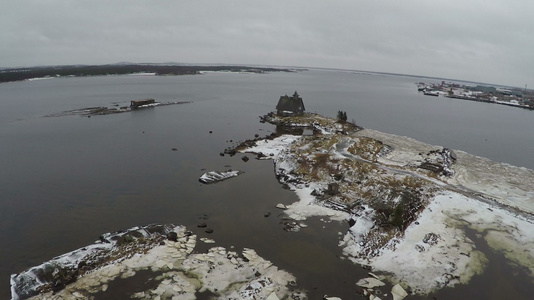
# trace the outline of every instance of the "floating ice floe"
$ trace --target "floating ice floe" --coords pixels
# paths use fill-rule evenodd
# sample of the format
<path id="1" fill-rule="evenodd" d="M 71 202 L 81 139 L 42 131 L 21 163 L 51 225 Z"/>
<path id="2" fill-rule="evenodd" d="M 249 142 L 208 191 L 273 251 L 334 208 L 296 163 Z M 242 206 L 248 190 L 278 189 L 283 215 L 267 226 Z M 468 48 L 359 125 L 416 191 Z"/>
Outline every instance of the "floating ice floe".
<path id="1" fill-rule="evenodd" d="M 358 286 L 365 288 L 374 288 L 382 286 L 386 285 L 385 284 L 385 283 L 373 277 L 368 277 L 370 278 L 364 278 L 359 280 L 356 284 Z"/>
<path id="2" fill-rule="evenodd" d="M 235 171 L 229 170 L 231 171 L 223 171 L 221 172 L 217 171 L 213 171 L 205 173 L 199 178 L 199 181 L 206 184 L 216 183 L 227 179 L 235 177 L 243 173 L 243 172 L 239 171 Z"/>

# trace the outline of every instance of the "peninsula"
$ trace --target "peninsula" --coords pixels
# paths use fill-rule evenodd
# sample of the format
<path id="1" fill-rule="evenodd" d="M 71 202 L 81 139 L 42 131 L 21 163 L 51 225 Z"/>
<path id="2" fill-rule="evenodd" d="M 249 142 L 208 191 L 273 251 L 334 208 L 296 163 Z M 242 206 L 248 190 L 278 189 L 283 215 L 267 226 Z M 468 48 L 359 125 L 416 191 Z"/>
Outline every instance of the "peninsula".
<path id="1" fill-rule="evenodd" d="M 277 178 L 300 196 L 300 201 L 286 207 L 286 213 L 290 218 L 300 221 L 312 216 L 326 216 L 339 221 L 348 220 L 350 228 L 340 244 L 347 258 L 376 272 L 383 272 L 389 281 L 400 284 L 415 293 L 426 294 L 443 287 L 468 282 L 476 274 L 483 272 L 487 260 L 467 234 L 467 230 L 475 230 L 495 251 L 502 251 L 509 260 L 530 270 L 530 275 L 534 274 L 534 212 L 534 189 L 531 184 L 534 179 L 534 171 L 495 162 L 463 152 L 426 144 L 412 139 L 362 128 L 346 121 L 327 118 L 316 114 L 283 115 L 271 113 L 261 119 L 278 127 L 309 128 L 313 134 L 300 136 L 290 135 L 272 136 L 249 143 L 239 151 L 257 153 L 260 159 L 273 159 Z"/>

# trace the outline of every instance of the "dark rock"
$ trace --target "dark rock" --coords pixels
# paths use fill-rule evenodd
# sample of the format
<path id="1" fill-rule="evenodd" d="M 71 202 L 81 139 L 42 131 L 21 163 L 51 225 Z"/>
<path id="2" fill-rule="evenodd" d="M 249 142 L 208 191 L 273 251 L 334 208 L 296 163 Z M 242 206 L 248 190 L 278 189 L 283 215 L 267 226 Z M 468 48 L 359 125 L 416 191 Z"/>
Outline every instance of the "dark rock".
<path id="1" fill-rule="evenodd" d="M 264 217 L 270 217 L 271 216 L 271 212 L 268 212 L 264 214 Z"/>
<path id="2" fill-rule="evenodd" d="M 204 223 L 200 223 L 196 226 L 199 228 L 203 228 L 207 227 L 207 223 L 206 223 L 202 222 Z"/>
<path id="3" fill-rule="evenodd" d="M 356 222 L 352 216 L 351 218 L 350 218 L 346 221 L 348 221 L 350 227 L 354 226 L 356 223 Z"/>
<path id="4" fill-rule="evenodd" d="M 224 153 L 229 155 L 231 156 L 235 156 L 233 155 L 237 154 L 237 150 L 236 149 L 232 149 L 228 148 L 229 149 L 225 149 L 224 152 Z"/>
<path id="5" fill-rule="evenodd" d="M 209 131 L 210 135 L 212 132 L 213 131 Z"/>
<path id="6" fill-rule="evenodd" d="M 214 230 L 210 228 L 208 228 L 204 231 L 209 234 L 210 234 L 214 232 Z"/>
<path id="7" fill-rule="evenodd" d="M 427 233 L 423 239 L 423 242 L 429 244 L 429 245 L 433 245 L 437 244 L 440 239 L 441 239 L 440 235 L 433 233 Z"/>
<path id="8" fill-rule="evenodd" d="M 256 271 L 255 274 L 256 277 L 258 277 L 262 275 L 259 271 Z"/>
<path id="9" fill-rule="evenodd" d="M 226 155 L 222 152 L 221 151 L 220 156 L 223 156 Z"/>
<path id="10" fill-rule="evenodd" d="M 326 193 L 330 195 L 335 195 L 339 193 L 339 184 L 337 183 L 330 183 L 328 184 L 328 188 L 326 192 Z"/>
<path id="11" fill-rule="evenodd" d="M 424 169 L 429 170 L 435 173 L 440 173 L 444 170 L 442 166 L 436 163 L 426 162 L 424 162 L 418 167 Z"/>
<path id="12" fill-rule="evenodd" d="M 172 148 L 172 151 L 177 151 L 179 149 L 175 148 Z"/>
<path id="13" fill-rule="evenodd" d="M 292 232 L 296 232 L 300 230 L 300 227 L 297 222 L 290 220 L 284 220 L 280 223 L 283 225 L 283 230 L 285 231 Z"/>
<path id="14" fill-rule="evenodd" d="M 167 239 L 172 241 L 176 242 L 178 238 L 178 236 L 176 232 L 172 231 L 173 232 L 169 232 L 167 235 Z"/>
<path id="15" fill-rule="evenodd" d="M 250 159 L 246 156 L 243 156 L 241 159 L 245 162 L 246 162 Z"/>

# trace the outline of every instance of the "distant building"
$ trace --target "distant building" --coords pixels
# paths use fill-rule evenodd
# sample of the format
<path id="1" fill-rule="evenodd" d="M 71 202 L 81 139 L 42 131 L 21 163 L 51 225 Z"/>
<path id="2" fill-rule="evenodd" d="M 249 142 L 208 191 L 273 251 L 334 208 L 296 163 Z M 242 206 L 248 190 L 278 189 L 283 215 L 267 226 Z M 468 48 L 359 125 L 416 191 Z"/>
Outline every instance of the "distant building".
<path id="1" fill-rule="evenodd" d="M 486 86 L 478 85 L 475 87 L 471 87 L 470 89 L 474 91 L 477 91 L 487 93 L 496 93 L 497 91 L 497 89 L 495 87 L 491 86 Z"/>
<path id="2" fill-rule="evenodd" d="M 141 100 L 135 100 L 131 101 L 131 106 L 130 104 L 131 109 L 136 109 L 142 106 L 146 105 L 155 104 L 155 100 L 153 99 L 145 99 Z"/>
<path id="3" fill-rule="evenodd" d="M 295 90 L 294 96 L 290 97 L 286 95 L 280 97 L 279 101 L 276 107 L 278 115 L 282 116 L 301 115 L 304 113 L 305 109 L 302 99 Z"/>

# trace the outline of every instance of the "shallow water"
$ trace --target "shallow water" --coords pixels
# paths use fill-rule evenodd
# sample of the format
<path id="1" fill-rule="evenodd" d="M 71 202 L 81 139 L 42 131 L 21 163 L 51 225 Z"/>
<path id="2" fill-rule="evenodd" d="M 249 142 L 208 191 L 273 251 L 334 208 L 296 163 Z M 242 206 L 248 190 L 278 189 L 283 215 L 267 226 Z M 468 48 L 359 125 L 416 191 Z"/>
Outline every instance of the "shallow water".
<path id="1" fill-rule="evenodd" d="M 353 283 L 366 274 L 365 270 L 339 258 L 338 233 L 346 230 L 348 224 L 324 223 L 315 218 L 306 222 L 311 226 L 296 233 L 284 232 L 280 223 L 282 215 L 274 206 L 278 203 L 293 203 L 297 197 L 290 191 L 283 189 L 274 177 L 272 162 L 251 160 L 245 163 L 239 157 L 218 156 L 224 149 L 256 134 L 265 135 L 274 130 L 273 126 L 259 123 L 258 116 L 273 110 L 280 95 L 298 91 L 303 97 L 307 110 L 334 117 L 339 109 L 347 111 L 348 117 L 364 127 L 411 137 L 425 142 L 462 150 L 499 161 L 534 169 L 534 157 L 528 154 L 534 152 L 534 119 L 531 111 L 510 107 L 443 98 L 427 97 L 417 93 L 415 78 L 375 76 L 328 71 L 311 71 L 302 73 L 242 74 L 211 74 L 200 76 L 117 76 L 59 79 L 0 84 L 0 191 L 0 239 L 3 245 L 0 249 L 0 275 L 6 284 L 0 285 L 0 298 L 9 298 L 9 276 L 58 255 L 92 243 L 100 234 L 149 223 L 172 223 L 185 225 L 200 235 L 215 239 L 219 245 L 229 248 L 254 248 L 260 255 L 296 276 L 298 285 L 309 290 L 310 299 L 316 299 L 325 294 L 351 299 L 358 290 Z M 69 116 L 53 118 L 43 116 L 67 110 L 95 106 L 125 105 L 132 99 L 153 98 L 159 101 L 193 101 L 193 103 L 160 107 L 120 114 L 94 117 Z M 488 268 L 488 272 L 476 279 L 478 283 L 436 294 L 450 297 L 465 294 L 476 295 L 480 287 L 498 282 L 512 287 L 517 269 L 511 268 Z M 213 185 L 202 185 L 197 178 L 206 171 L 223 170 L 228 168 L 244 171 L 244 175 Z M 207 235 L 195 226 L 204 221 L 215 233 Z M 515 299 L 529 299 L 527 292 L 517 289 Z M 507 265 L 504 257 L 495 255 L 494 263 Z M 264 217 L 265 212 L 272 212 L 271 217 Z"/>

